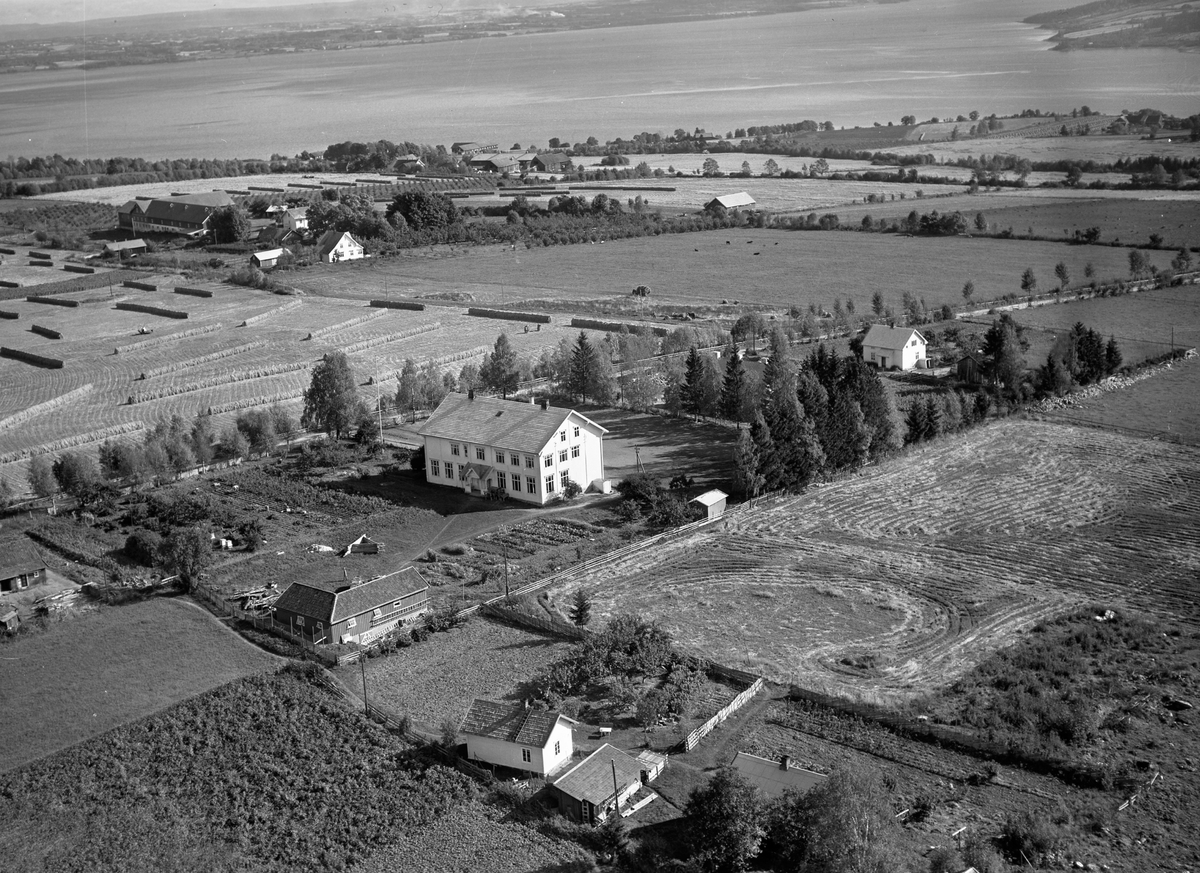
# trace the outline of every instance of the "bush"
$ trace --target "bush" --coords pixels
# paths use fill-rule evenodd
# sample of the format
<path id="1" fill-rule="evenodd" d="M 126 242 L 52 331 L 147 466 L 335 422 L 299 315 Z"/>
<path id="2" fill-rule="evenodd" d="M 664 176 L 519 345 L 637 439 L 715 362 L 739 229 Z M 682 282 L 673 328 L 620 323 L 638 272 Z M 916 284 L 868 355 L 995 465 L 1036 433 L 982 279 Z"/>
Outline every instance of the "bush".
<path id="1" fill-rule="evenodd" d="M 1004 854 L 1014 863 L 1036 863 L 1046 854 L 1055 850 L 1060 840 L 1058 828 L 1047 817 L 1027 810 L 1015 816 L 1008 816 L 1001 832 L 1000 847 Z"/>
<path id="2" fill-rule="evenodd" d="M 125 555 L 144 566 L 151 567 L 157 563 L 162 541 L 161 536 L 155 532 L 139 528 L 127 538 L 123 550 Z"/>

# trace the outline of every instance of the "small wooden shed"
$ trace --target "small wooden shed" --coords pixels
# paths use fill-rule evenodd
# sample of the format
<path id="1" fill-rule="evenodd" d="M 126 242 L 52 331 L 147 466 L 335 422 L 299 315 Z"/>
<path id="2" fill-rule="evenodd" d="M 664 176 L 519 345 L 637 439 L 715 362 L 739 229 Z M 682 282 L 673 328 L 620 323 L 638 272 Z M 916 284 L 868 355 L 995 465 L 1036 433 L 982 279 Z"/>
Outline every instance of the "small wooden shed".
<path id="1" fill-rule="evenodd" d="M 979 385 L 982 381 L 982 376 L 980 370 L 980 364 L 978 359 L 970 353 L 966 353 L 956 362 L 955 366 L 956 374 L 958 381 L 971 385 Z"/>
<path id="2" fill-rule="evenodd" d="M 701 505 L 705 510 L 708 519 L 716 519 L 721 517 L 725 511 L 728 495 L 724 492 L 718 489 L 713 489 L 696 497 L 691 501 Z"/>
<path id="3" fill-rule="evenodd" d="M 276 264 L 279 258 L 283 255 L 285 250 L 281 248 L 272 249 L 253 253 L 250 259 L 252 264 L 260 269 L 273 268 Z"/>

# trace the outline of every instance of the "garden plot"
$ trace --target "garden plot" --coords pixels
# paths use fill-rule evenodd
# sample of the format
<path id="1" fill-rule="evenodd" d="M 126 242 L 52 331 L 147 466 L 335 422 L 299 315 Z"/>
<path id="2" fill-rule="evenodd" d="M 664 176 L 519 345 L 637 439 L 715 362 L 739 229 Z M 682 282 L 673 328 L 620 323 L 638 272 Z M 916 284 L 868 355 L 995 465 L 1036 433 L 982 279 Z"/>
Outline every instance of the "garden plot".
<path id="1" fill-rule="evenodd" d="M 460 720 L 475 697 L 513 701 L 521 699 L 521 686 L 542 670 L 568 653 L 573 644 L 560 638 L 482 618 L 474 618 L 462 627 L 430 636 L 428 640 L 403 649 L 388 657 L 371 659 L 366 664 L 366 682 L 371 700 L 412 718 L 429 729 L 436 729 L 445 718 Z M 336 670 L 348 684 L 360 682 L 358 665 L 352 665 Z"/>
<path id="2" fill-rule="evenodd" d="M 515 557 L 529 556 L 542 551 L 571 544 L 581 539 L 590 539 L 596 530 L 589 525 L 577 522 L 536 519 L 513 526 L 503 528 L 476 537 L 474 541 L 478 550 L 500 554 L 505 553 Z"/>
<path id="3" fill-rule="evenodd" d="M 814 490 L 781 506 L 729 519 L 722 530 L 694 534 L 667 546 L 619 560 L 600 573 L 553 589 L 561 603 L 579 586 L 592 592 L 596 617 L 633 611 L 660 619 L 685 647 L 701 651 L 720 662 L 840 694 L 902 699 L 946 683 L 1038 621 L 1099 598 L 1166 613 L 1195 614 L 1194 576 L 1200 563 L 1200 450 L 1055 425 L 1008 422 L 937 444 L 849 480 Z"/>

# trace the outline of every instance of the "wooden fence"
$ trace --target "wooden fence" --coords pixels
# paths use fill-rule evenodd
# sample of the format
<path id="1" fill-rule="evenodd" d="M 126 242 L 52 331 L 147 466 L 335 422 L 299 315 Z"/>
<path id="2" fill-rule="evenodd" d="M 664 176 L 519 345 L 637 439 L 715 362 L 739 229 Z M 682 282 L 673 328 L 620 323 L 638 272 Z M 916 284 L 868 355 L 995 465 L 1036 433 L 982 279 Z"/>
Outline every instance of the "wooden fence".
<path id="1" fill-rule="evenodd" d="M 704 737 L 753 698 L 764 685 L 764 678 L 758 677 L 749 687 L 737 695 L 733 700 L 707 721 L 695 729 L 683 740 L 681 744 L 685 752 L 690 751 L 696 747 Z"/>

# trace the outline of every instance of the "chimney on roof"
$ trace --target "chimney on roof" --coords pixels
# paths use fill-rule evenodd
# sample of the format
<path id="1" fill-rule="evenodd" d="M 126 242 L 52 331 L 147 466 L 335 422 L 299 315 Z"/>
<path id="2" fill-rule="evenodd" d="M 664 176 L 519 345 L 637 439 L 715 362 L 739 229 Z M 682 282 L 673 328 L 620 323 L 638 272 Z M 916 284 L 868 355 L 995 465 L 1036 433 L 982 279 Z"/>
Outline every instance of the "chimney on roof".
<path id="1" fill-rule="evenodd" d="M 468 400 L 474 400 L 475 396 L 474 389 L 469 387 L 468 392 Z"/>
<path id="2" fill-rule="evenodd" d="M 780 769 L 786 771 L 791 768 L 791 759 L 789 755 L 785 754 L 780 756 Z"/>

